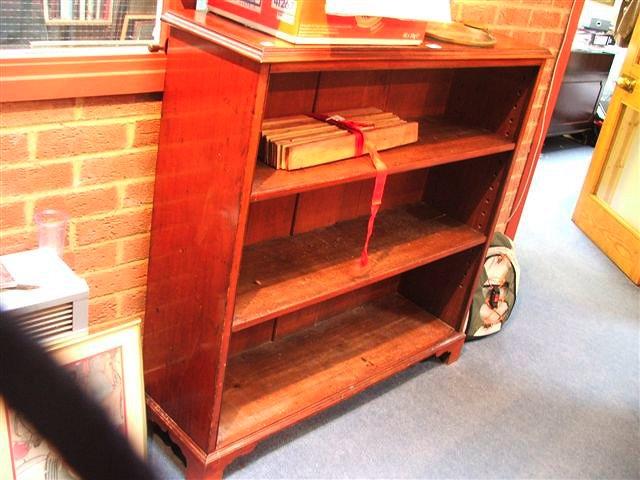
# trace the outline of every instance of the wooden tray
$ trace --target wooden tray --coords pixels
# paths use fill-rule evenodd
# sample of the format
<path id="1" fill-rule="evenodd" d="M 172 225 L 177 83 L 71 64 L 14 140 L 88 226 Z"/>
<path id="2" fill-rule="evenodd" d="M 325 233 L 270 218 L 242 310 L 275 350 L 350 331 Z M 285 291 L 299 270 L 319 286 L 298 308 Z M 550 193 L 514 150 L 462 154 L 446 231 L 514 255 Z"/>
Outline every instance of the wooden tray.
<path id="1" fill-rule="evenodd" d="M 487 47 L 492 46 L 496 43 L 496 39 L 488 32 L 478 27 L 469 26 L 462 23 L 449 23 L 429 22 L 426 28 L 426 35 L 447 42 L 463 45 L 481 47 Z"/>

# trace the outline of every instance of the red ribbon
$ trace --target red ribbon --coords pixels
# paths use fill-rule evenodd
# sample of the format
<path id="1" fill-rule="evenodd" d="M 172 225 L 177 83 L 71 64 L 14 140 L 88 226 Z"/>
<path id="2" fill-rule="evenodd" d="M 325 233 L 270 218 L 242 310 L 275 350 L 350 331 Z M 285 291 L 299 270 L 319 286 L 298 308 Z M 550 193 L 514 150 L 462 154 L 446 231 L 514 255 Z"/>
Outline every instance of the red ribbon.
<path id="1" fill-rule="evenodd" d="M 361 156 L 364 152 L 364 134 L 360 127 L 368 126 L 369 124 L 359 122 L 349 121 L 339 115 L 330 115 L 315 113 L 309 114 L 309 116 L 316 119 L 338 127 L 338 128 L 349 131 L 351 133 L 355 135 L 356 151 L 356 156 Z"/>
<path id="2" fill-rule="evenodd" d="M 349 121 L 338 115 L 331 116 L 324 114 L 313 113 L 308 115 L 316 119 L 336 126 L 341 129 L 347 130 L 354 135 L 356 156 L 363 156 L 365 145 L 376 170 L 376 174 L 373 193 L 372 195 L 370 215 L 367 228 L 366 238 L 361 255 L 360 262 L 362 266 L 368 265 L 368 249 L 370 240 L 373 234 L 374 226 L 376 217 L 381 205 L 386 181 L 388 174 L 387 167 L 380 157 L 375 147 L 369 142 L 365 142 L 364 133 L 361 128 L 370 124 Z"/>

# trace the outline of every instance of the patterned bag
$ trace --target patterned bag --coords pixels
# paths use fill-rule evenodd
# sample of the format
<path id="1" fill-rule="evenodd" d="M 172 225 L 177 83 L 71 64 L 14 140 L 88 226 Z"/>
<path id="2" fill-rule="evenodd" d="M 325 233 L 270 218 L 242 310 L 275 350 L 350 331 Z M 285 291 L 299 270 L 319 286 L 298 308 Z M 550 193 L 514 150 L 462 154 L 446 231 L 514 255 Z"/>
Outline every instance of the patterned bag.
<path id="1" fill-rule="evenodd" d="M 466 333 L 467 339 L 471 339 L 490 335 L 501 330 L 502 326 L 508 319 L 515 304 L 520 274 L 520 268 L 516 258 L 513 242 L 502 233 L 496 232 L 486 257 L 484 267 L 481 272 L 477 288 L 473 298 L 467 321 Z"/>

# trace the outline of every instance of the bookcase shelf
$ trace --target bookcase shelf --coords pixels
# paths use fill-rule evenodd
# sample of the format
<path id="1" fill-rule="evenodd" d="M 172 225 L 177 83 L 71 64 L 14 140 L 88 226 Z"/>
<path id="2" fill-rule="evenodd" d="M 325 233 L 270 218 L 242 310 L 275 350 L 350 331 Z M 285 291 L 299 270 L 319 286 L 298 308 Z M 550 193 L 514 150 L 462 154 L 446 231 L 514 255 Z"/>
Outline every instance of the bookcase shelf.
<path id="1" fill-rule="evenodd" d="M 398 173 L 504 152 L 512 151 L 515 147 L 513 140 L 485 129 L 457 125 L 441 119 L 431 119 L 420 122 L 420 138 L 417 143 L 392 149 L 384 152 L 382 156 L 390 174 Z M 260 162 L 257 164 L 251 195 L 251 201 L 260 201 L 342 183 L 357 181 L 375 177 L 376 171 L 367 155 L 315 167 L 292 171 L 276 170 Z"/>
<path id="2" fill-rule="evenodd" d="M 497 44 L 489 49 L 442 44 L 438 47 L 294 46 L 208 13 L 179 9 L 162 15 L 169 28 L 163 109 L 155 182 L 144 331 L 145 385 L 150 419 L 166 430 L 185 455 L 188 479 L 218 479 L 232 460 L 251 451 L 259 441 L 427 357 L 436 356 L 453 363 L 460 354 L 464 340 L 465 317 L 498 217 L 544 64 L 550 56 L 546 50 L 497 35 Z M 370 159 L 365 156 L 295 171 L 277 171 L 257 161 L 263 120 L 285 116 L 339 111 L 370 106 L 420 124 L 419 142 L 381 152 L 389 171 L 380 211 L 371 240 L 367 267 L 360 264 L 375 175 Z"/>
<path id="3" fill-rule="evenodd" d="M 371 384 L 435 353 L 461 336 L 451 327 L 398 294 L 392 294 L 335 316 L 303 331 L 238 355 L 231 359 L 227 369 L 218 444 L 219 449 L 253 435 L 257 439 L 279 429 L 278 424 L 291 423 L 309 415 L 320 406 L 325 407 L 353 395 Z"/>
<path id="4" fill-rule="evenodd" d="M 369 266 L 364 268 L 359 265 L 368 218 L 362 217 L 299 235 L 266 241 L 245 248 L 239 282 L 232 331 L 237 331 L 370 284 L 483 243 L 487 239 L 483 234 L 423 203 L 385 211 L 379 215 L 369 250 Z"/>

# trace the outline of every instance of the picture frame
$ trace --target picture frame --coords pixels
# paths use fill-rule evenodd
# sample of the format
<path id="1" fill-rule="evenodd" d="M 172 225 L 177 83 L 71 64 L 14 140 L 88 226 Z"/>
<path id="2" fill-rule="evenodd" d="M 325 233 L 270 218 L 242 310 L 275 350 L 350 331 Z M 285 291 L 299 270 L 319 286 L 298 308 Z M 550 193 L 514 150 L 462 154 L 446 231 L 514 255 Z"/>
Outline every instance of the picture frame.
<path id="1" fill-rule="evenodd" d="M 113 20 L 113 16 L 114 0 L 43 0 L 43 12 L 45 24 L 54 26 L 75 25 L 98 25 L 107 26 L 112 24 Z"/>
<path id="2" fill-rule="evenodd" d="M 152 34 L 156 21 L 156 16 L 149 14 L 128 14 L 124 16 L 122 27 L 120 34 L 120 41 L 131 40 L 146 40 L 150 41 L 153 37 Z M 150 36 L 146 34 L 150 32 Z M 148 36 L 151 38 L 144 38 Z"/>
<path id="3" fill-rule="evenodd" d="M 146 417 L 142 363 L 140 319 L 119 326 L 102 330 L 83 337 L 74 338 L 51 346 L 47 350 L 64 366 L 69 370 L 83 388 L 106 409 L 118 428 L 122 430 L 133 448 L 142 458 L 146 458 Z M 44 478 L 54 478 L 59 479 L 76 478 L 59 456 L 31 426 L 5 404 L 0 396 L 0 480 L 26 480 Z"/>

